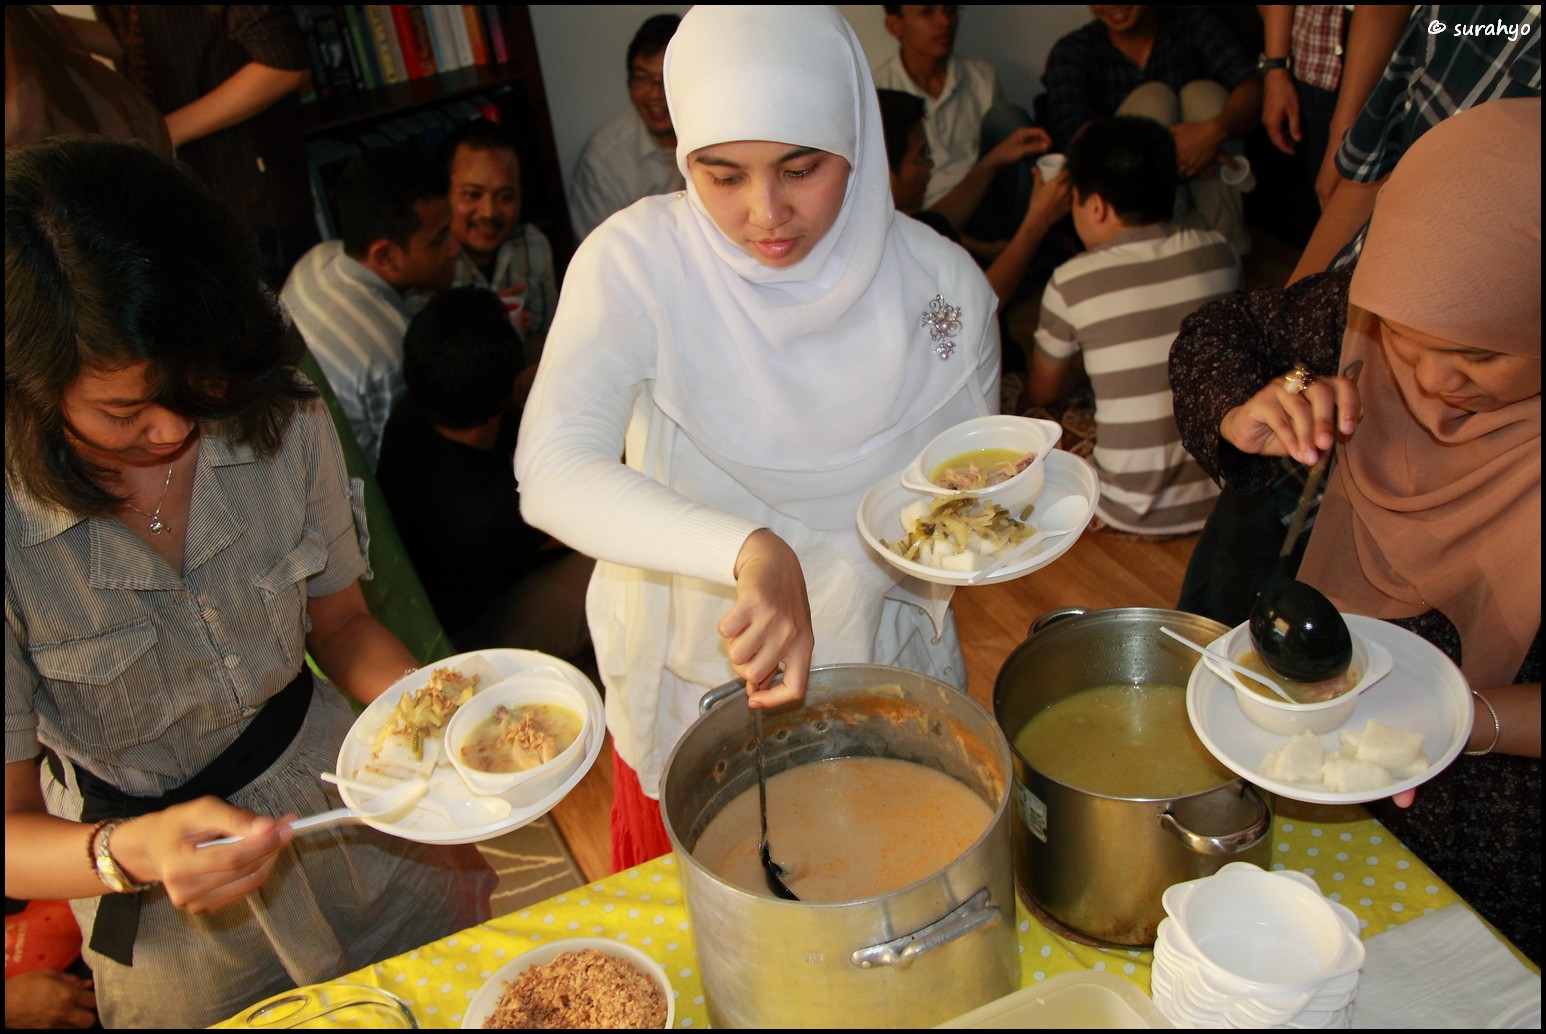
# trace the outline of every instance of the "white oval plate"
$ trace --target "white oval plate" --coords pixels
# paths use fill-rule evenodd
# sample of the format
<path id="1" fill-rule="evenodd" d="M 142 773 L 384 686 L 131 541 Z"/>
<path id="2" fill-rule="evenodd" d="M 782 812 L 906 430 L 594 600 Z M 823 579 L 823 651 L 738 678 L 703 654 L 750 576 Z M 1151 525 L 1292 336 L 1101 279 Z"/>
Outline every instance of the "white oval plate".
<path id="1" fill-rule="evenodd" d="M 1395 661 L 1391 672 L 1359 696 L 1355 710 L 1341 728 L 1361 730 L 1369 719 L 1424 734 L 1423 752 L 1432 762 L 1426 771 L 1373 792 L 1333 793 L 1266 778 L 1258 771 L 1268 752 L 1286 744 L 1289 738 L 1266 730 L 1252 723 L 1240 710 L 1234 688 L 1199 662 L 1191 673 L 1186 698 L 1189 717 L 1200 740 L 1221 763 L 1255 785 L 1286 798 L 1310 803 L 1354 804 L 1383 799 L 1418 786 L 1440 773 L 1461 752 L 1471 733 L 1473 710 L 1470 690 L 1461 672 L 1442 652 L 1422 638 L 1388 622 L 1360 615 L 1344 615 L 1351 630 L 1386 647 Z M 1322 750 L 1339 749 L 1337 729 L 1321 735 Z"/>
<path id="2" fill-rule="evenodd" d="M 1068 550 L 1093 518 L 1099 494 L 1099 477 L 1090 463 L 1064 450 L 1055 449 L 1046 456 L 1044 488 L 1034 504 L 1043 511 L 1062 497 L 1073 495 L 1086 501 L 1085 513 L 1075 530 L 978 583 L 982 585 L 996 584 L 1018 578 L 1047 566 Z M 961 586 L 971 584 L 972 571 L 948 571 L 905 559 L 888 549 L 881 541 L 901 538 L 906 532 L 900 520 L 902 510 L 920 499 L 922 495 L 901 486 L 898 475 L 893 474 L 873 486 L 862 499 L 857 514 L 857 522 L 861 535 L 872 548 L 896 568 L 919 579 L 939 584 Z M 1035 526 L 1034 510 L 1028 524 Z"/>
<path id="3" fill-rule="evenodd" d="M 512 649 L 489 649 L 451 656 L 423 666 L 396 682 L 366 708 L 356 720 L 339 751 L 335 769 L 340 776 L 351 777 L 369 760 L 374 735 L 403 694 L 426 686 L 434 668 L 451 666 L 474 655 L 484 659 L 506 678 L 536 667 L 555 667 L 569 683 L 586 696 L 589 706 L 587 754 L 573 774 L 549 794 L 541 794 L 519 785 L 501 795 L 514 806 L 509 816 L 494 823 L 479 822 L 486 814 L 455 822 L 433 810 L 418 808 L 396 823 L 366 822 L 383 833 L 427 844 L 452 845 L 481 842 L 518 829 L 547 813 L 587 774 L 601 752 L 605 731 L 605 713 L 600 695 L 588 678 L 575 667 L 555 657 L 535 651 Z M 455 814 L 458 808 L 468 809 L 471 792 L 444 755 L 433 768 L 428 796 Z M 345 804 L 357 808 L 363 797 L 346 788 L 339 788 Z"/>

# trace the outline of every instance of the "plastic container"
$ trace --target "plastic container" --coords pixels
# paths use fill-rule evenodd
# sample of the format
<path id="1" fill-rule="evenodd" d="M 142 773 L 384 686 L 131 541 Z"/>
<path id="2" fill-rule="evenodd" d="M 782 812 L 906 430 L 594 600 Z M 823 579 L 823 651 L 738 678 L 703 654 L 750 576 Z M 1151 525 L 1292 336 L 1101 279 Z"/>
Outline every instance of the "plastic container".
<path id="1" fill-rule="evenodd" d="M 1173 1028 L 1173 1024 L 1162 1015 L 1147 996 L 1128 979 L 1098 971 L 1062 973 L 1003 997 L 939 1025 L 940 1028 L 1029 1029 L 1091 1029 Z"/>

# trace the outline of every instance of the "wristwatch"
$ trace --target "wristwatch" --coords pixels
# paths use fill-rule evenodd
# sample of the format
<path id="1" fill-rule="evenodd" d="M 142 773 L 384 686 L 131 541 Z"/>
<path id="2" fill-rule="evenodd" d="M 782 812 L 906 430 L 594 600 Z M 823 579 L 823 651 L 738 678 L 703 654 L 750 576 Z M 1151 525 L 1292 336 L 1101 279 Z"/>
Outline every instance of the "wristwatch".
<path id="1" fill-rule="evenodd" d="M 110 838 L 113 831 L 126 820 L 120 818 L 106 822 L 93 836 L 93 861 L 96 872 L 103 884 L 115 893 L 137 893 L 153 887 L 153 883 L 135 883 L 121 867 L 110 852 Z"/>
<path id="2" fill-rule="evenodd" d="M 1270 58 L 1264 53 L 1260 53 L 1255 67 L 1258 74 L 1264 74 L 1268 71 L 1276 69 L 1291 70 L 1291 57 L 1287 56 Z"/>

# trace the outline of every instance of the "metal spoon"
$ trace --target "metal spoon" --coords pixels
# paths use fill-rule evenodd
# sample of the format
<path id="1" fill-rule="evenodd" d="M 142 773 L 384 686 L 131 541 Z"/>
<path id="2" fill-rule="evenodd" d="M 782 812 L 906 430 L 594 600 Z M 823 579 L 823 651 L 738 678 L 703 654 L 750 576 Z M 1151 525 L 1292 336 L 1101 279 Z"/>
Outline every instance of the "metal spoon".
<path id="1" fill-rule="evenodd" d="M 987 567 L 972 574 L 966 581 L 966 585 L 975 585 L 1022 558 L 1034 547 L 1047 539 L 1063 536 L 1075 530 L 1088 511 L 1089 501 L 1079 496 L 1068 495 L 1051 504 L 1037 520 L 1037 529 L 1033 534 L 1002 553 Z"/>
<path id="2" fill-rule="evenodd" d="M 1241 685 L 1235 675 L 1241 675 L 1260 683 L 1271 689 L 1289 703 L 1300 703 L 1286 689 L 1268 677 L 1252 670 L 1177 633 L 1165 626 L 1160 626 L 1161 632 L 1202 654 L 1206 661 L 1210 660 L 1225 668 L 1229 674 L 1220 673 L 1229 681 L 1238 687 L 1249 691 L 1249 687 Z"/>
<path id="3" fill-rule="evenodd" d="M 344 821 L 371 821 L 391 823 L 405 816 L 415 809 L 428 791 L 428 781 L 420 778 L 406 780 L 378 793 L 358 809 L 346 807 L 334 809 L 299 819 L 289 825 L 296 832 Z M 234 843 L 244 840 L 244 836 L 228 836 L 200 843 L 196 847 L 203 848 Z"/>
<path id="4" fill-rule="evenodd" d="M 760 831 L 758 847 L 759 855 L 765 871 L 769 888 L 776 897 L 786 900 L 799 900 L 783 881 L 785 870 L 771 858 L 768 836 L 766 782 L 761 708 L 750 708 L 754 725 L 759 799 Z"/>
<path id="5" fill-rule="evenodd" d="M 1255 600 L 1248 617 L 1248 635 L 1265 665 L 1282 678 L 1298 682 L 1323 682 L 1344 673 L 1352 661 L 1352 640 L 1345 621 L 1335 605 L 1317 589 L 1284 573 L 1284 567 L 1296 543 L 1326 473 L 1333 450 L 1328 448 L 1310 469 L 1292 521 L 1280 551 L 1279 565 Z M 1343 376 L 1355 383 L 1361 370 L 1361 359 L 1349 365 Z"/>

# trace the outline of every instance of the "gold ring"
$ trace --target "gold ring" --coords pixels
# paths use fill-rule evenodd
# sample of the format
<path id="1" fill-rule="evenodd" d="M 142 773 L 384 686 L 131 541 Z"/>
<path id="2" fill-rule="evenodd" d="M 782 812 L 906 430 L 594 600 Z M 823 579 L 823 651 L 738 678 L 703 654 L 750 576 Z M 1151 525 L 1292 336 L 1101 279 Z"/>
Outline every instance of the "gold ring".
<path id="1" fill-rule="evenodd" d="M 1283 377 L 1286 392 L 1292 395 L 1302 394 L 1314 381 L 1314 376 L 1311 371 L 1302 364 L 1298 364 Z"/>

